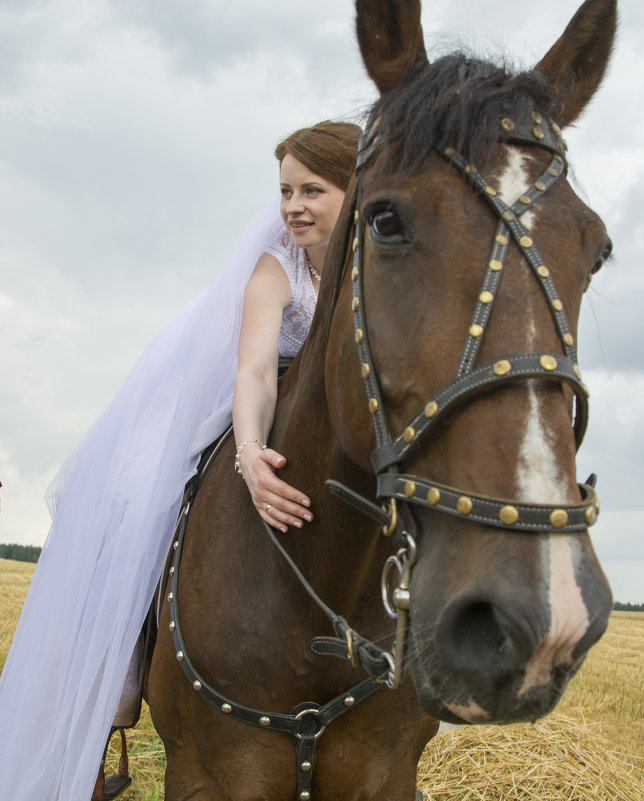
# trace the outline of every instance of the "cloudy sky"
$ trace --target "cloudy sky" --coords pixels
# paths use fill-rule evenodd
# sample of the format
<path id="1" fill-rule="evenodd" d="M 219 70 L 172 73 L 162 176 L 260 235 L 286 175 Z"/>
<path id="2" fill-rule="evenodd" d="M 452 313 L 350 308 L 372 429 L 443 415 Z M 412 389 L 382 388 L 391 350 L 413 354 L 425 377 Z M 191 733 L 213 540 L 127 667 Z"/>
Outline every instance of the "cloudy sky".
<path id="1" fill-rule="evenodd" d="M 353 2 L 343 0 L 298 4 L 277 0 L 0 0 L 0 479 L 3 484 L 0 541 L 42 544 L 49 526 L 43 493 L 68 453 L 104 407 L 160 324 L 209 282 L 245 224 L 275 191 L 278 170 L 271 154 L 276 142 L 291 130 L 327 117 L 359 120 L 375 94 L 363 71 L 353 33 Z M 644 403 L 644 269 L 644 133 L 643 4 L 622 0 L 620 37 L 610 73 L 591 109 L 568 135 L 578 191 L 604 218 L 614 241 L 616 258 L 594 281 L 583 312 L 579 360 L 592 393 L 590 430 L 579 457 L 579 478 L 597 471 L 603 514 L 592 534 L 618 600 L 644 602 Z M 577 0 L 541 0 L 538 4 L 505 0 L 438 0 L 425 3 L 423 21 L 429 53 L 440 54 L 462 44 L 482 55 L 504 54 L 523 67 L 538 61 L 575 13 Z"/>

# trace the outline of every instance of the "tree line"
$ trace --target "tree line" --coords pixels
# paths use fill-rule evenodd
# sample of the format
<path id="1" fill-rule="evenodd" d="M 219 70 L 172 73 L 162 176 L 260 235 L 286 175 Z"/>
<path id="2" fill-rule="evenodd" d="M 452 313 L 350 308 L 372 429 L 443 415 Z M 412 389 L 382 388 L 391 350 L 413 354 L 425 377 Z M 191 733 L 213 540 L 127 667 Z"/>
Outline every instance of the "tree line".
<path id="1" fill-rule="evenodd" d="M 41 547 L 29 545 L 15 544 L 6 544 L 0 543 L 0 558 L 9 559 L 19 561 L 35 563 L 37 562 L 41 551 Z"/>
<path id="2" fill-rule="evenodd" d="M 614 603 L 614 609 L 618 611 L 635 611 L 639 612 L 644 611 L 644 604 L 640 604 L 624 603 L 618 601 Z"/>

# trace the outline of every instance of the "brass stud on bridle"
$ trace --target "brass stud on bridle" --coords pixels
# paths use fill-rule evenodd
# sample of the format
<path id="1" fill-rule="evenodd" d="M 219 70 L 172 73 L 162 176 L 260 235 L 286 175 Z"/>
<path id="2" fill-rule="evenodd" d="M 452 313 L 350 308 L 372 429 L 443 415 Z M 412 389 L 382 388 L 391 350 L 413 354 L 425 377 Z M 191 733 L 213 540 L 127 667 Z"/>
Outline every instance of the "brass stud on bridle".
<path id="1" fill-rule="evenodd" d="M 404 493 L 406 497 L 410 498 L 414 496 L 416 492 L 416 484 L 412 481 L 407 481 L 404 488 Z"/>
<path id="2" fill-rule="evenodd" d="M 430 419 L 434 417 L 438 411 L 438 404 L 435 402 L 431 402 L 426 405 L 424 410 L 424 414 L 426 418 Z"/>
<path id="3" fill-rule="evenodd" d="M 511 526 L 515 524 L 519 519 L 519 512 L 514 506 L 510 505 L 506 505 L 500 510 L 499 515 L 499 520 L 506 525 Z"/>
<path id="4" fill-rule="evenodd" d="M 500 376 L 504 376 L 510 373 L 512 369 L 512 364 L 507 360 L 500 360 L 494 364 L 493 371 L 495 375 Z"/>
<path id="5" fill-rule="evenodd" d="M 472 499 L 466 496 L 461 496 L 457 502 L 457 509 L 459 513 L 465 516 L 470 515 L 473 509 L 473 504 Z"/>
<path id="6" fill-rule="evenodd" d="M 547 354 L 540 357 L 539 363 L 543 369 L 549 371 L 553 371 L 557 369 L 558 364 L 556 358 Z"/>
<path id="7" fill-rule="evenodd" d="M 566 511 L 562 509 L 556 509 L 551 513 L 550 518 L 550 522 L 553 528 L 558 529 L 562 528 L 567 524 L 568 520 L 568 515 Z"/>

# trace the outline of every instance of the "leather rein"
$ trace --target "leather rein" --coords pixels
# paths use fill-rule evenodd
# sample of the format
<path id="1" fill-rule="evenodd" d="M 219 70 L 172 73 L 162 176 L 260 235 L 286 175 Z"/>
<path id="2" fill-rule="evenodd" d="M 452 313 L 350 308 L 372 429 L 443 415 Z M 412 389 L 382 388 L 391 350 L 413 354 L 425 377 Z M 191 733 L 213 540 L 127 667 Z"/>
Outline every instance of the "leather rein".
<path id="1" fill-rule="evenodd" d="M 448 412 L 479 393 L 523 378 L 556 381 L 570 386 L 576 399 L 573 426 L 577 447 L 583 438 L 588 416 L 588 395 L 578 368 L 573 336 L 550 274 L 521 219 L 566 170 L 565 147 L 558 127 L 535 112 L 530 125 L 519 126 L 506 116 L 500 123 L 509 144 L 538 146 L 552 152 L 552 160 L 542 176 L 511 206 L 507 206 L 477 169 L 451 148 L 439 152 L 492 208 L 499 219 L 493 246 L 455 378 L 431 398 L 395 437 L 389 433 L 368 334 L 363 283 L 364 224 L 359 213 L 364 168 L 378 149 L 377 122 L 363 135 L 357 162 L 357 181 L 354 212 L 344 232 L 347 246 L 353 232 L 352 306 L 356 344 L 377 445 L 371 457 L 377 478 L 377 498 L 387 504 L 382 507 L 332 479 L 325 483 L 335 494 L 382 525 L 384 535 L 394 536 L 401 548 L 384 563 L 381 585 L 386 614 L 397 621 L 393 652 L 386 651 L 358 634 L 323 602 L 265 522 L 264 528 L 305 589 L 331 621 L 337 637 L 315 637 L 310 646 L 315 653 L 345 659 L 366 672 L 368 677 L 324 705 L 308 702 L 296 705 L 289 714 L 266 712 L 237 703 L 217 691 L 199 673 L 189 657 L 181 631 L 178 606 L 178 573 L 188 513 L 198 485 L 210 462 L 188 483 L 175 534 L 174 561 L 170 571 L 170 626 L 177 659 L 196 693 L 221 713 L 246 724 L 290 735 L 297 751 L 297 800 L 310 801 L 314 746 L 328 724 L 385 685 L 394 690 L 400 683 L 403 674 L 410 599 L 409 585 L 416 556 L 417 529 L 411 506 L 430 508 L 463 519 L 506 530 L 541 533 L 582 532 L 595 522 L 600 508 L 594 491 L 595 475 L 579 486 L 582 497 L 581 503 L 553 506 L 482 496 L 399 471 L 403 461 L 426 433 L 434 430 Z M 474 367 L 502 274 L 510 242 L 516 242 L 546 295 L 562 345 L 563 354 L 535 353 L 512 355 L 480 367 Z M 342 274 L 341 264 L 331 314 L 335 307 Z M 389 585 L 397 572 L 397 585 L 392 593 Z"/>

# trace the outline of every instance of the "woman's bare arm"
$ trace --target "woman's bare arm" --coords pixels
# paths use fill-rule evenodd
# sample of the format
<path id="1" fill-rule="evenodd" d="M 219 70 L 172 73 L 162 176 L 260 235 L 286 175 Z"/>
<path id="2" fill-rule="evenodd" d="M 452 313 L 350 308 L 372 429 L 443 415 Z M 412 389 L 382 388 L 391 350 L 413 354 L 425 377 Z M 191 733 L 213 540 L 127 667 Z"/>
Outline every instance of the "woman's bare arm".
<path id="1" fill-rule="evenodd" d="M 284 456 L 271 449 L 263 450 L 256 440 L 266 444 L 273 422 L 277 393 L 278 341 L 283 309 L 290 303 L 291 291 L 287 276 L 278 261 L 265 253 L 258 262 L 245 290 L 242 322 L 239 344 L 239 358 L 233 407 L 233 424 L 237 447 L 244 445 L 238 460 L 254 504 L 260 515 L 271 525 L 283 531 L 290 525 L 301 528 L 304 522 L 313 519 L 309 510 L 310 498 L 277 477 L 274 470 L 287 464 Z"/>

